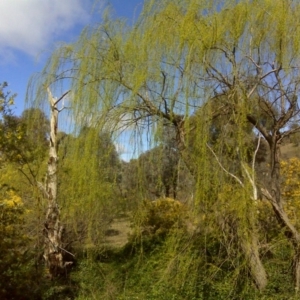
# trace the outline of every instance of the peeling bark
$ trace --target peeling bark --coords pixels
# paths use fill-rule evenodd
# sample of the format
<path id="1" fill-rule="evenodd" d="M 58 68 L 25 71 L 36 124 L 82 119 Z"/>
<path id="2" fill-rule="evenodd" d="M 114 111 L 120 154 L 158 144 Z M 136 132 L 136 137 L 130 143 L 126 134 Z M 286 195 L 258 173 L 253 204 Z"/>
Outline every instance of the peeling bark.
<path id="1" fill-rule="evenodd" d="M 52 97 L 50 89 L 48 88 L 49 102 L 51 110 L 50 123 L 50 132 L 49 155 L 47 170 L 47 176 L 46 185 L 44 192 L 48 201 L 48 205 L 44 227 L 45 244 L 44 247 L 44 258 L 50 274 L 52 278 L 66 273 L 66 267 L 73 262 L 64 261 L 65 251 L 62 246 L 62 237 L 64 229 L 60 221 L 60 210 L 57 201 L 57 172 L 58 158 L 57 153 L 58 149 L 57 140 L 58 116 L 59 112 L 57 105 L 59 101 Z"/>

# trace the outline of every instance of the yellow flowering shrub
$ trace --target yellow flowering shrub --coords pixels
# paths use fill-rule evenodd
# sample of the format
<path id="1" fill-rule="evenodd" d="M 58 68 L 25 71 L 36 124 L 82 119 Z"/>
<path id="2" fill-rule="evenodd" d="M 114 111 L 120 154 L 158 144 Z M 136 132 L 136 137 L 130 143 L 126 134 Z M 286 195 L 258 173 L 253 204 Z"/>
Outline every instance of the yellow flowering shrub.
<path id="1" fill-rule="evenodd" d="M 138 221 L 134 226 L 133 234 L 129 238 L 129 242 L 126 247 L 131 249 L 131 245 L 136 245 L 142 242 L 144 251 L 147 251 L 152 249 L 163 242 L 168 234 L 176 231 L 178 232 L 187 230 L 187 210 L 184 204 L 176 200 L 169 198 L 161 198 L 154 201 L 147 201 L 142 212 L 139 212 Z"/>
<path id="2" fill-rule="evenodd" d="M 300 159 L 295 157 L 288 160 L 281 162 L 281 173 L 283 180 L 281 184 L 282 196 L 284 197 L 286 210 L 289 216 L 295 225 L 297 224 L 297 220 L 300 220 Z"/>
<path id="3" fill-rule="evenodd" d="M 22 277 L 22 272 L 21 267 L 25 260 L 24 254 L 28 240 L 28 238 L 24 233 L 23 228 L 25 208 L 21 199 L 14 191 L 8 191 L 0 199 L 0 249 L 1 253 L 0 258 L 0 272 L 1 276 L 0 287 L 0 298 L 5 298 L 8 293 L 10 295 L 16 292 L 16 286 L 19 285 Z"/>
<path id="4" fill-rule="evenodd" d="M 146 212 L 144 220 L 142 225 L 145 231 L 149 231 L 149 233 L 156 234 L 167 233 L 172 227 L 176 226 L 182 227 L 184 222 L 184 214 L 185 210 L 184 205 L 180 202 L 176 200 L 169 198 L 162 198 L 150 202 L 146 204 Z"/>

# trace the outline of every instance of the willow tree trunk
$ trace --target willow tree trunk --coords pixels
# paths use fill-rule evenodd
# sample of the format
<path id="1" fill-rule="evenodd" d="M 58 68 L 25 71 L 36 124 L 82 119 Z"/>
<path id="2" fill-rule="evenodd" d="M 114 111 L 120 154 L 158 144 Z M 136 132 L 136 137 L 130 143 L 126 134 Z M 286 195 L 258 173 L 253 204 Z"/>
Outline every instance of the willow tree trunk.
<path id="1" fill-rule="evenodd" d="M 251 276 L 251 277 L 259 291 L 263 291 L 265 288 L 268 282 L 267 275 L 264 267 L 261 260 L 259 252 L 259 246 L 257 238 L 255 233 L 252 229 L 248 234 L 248 237 L 244 237 L 246 236 L 240 238 L 242 250 L 248 263 L 249 269 Z"/>
<path id="2" fill-rule="evenodd" d="M 62 98 L 58 100 L 52 97 L 50 90 L 48 88 L 49 102 L 51 110 L 50 123 L 50 132 L 49 157 L 47 171 L 47 178 L 45 190 L 45 194 L 48 201 L 48 205 L 44 227 L 45 244 L 44 247 L 44 256 L 51 278 L 56 277 L 61 274 L 65 273 L 66 267 L 69 263 L 64 261 L 64 250 L 62 246 L 62 241 L 63 227 L 60 221 L 60 212 L 57 200 L 57 167 L 58 161 L 57 150 L 57 137 L 58 117 L 59 111 L 57 108 L 57 104 Z"/>

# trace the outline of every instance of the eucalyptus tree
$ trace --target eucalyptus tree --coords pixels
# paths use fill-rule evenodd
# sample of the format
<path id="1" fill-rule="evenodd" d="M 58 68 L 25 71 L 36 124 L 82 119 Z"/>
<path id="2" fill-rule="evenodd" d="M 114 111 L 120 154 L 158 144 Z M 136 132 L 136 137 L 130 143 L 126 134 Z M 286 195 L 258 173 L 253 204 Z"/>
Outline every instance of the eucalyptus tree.
<path id="1" fill-rule="evenodd" d="M 280 143 L 282 139 L 300 130 L 294 123 L 299 117 L 298 101 L 300 41 L 299 21 L 300 5 L 293 1 L 214 1 L 188 0 L 176 1 L 146 1 L 140 17 L 134 26 L 130 27 L 120 20 L 113 21 L 106 17 L 99 27 L 85 29 L 76 43 L 59 47 L 52 55 L 42 74 L 35 83 L 37 99 L 43 101 L 46 87 L 57 88 L 67 86 L 71 91 L 72 110 L 75 127 L 87 122 L 101 129 L 109 129 L 118 133 L 124 128 L 156 136 L 166 124 L 174 129 L 177 150 L 194 177 L 195 183 L 194 208 L 207 218 L 213 219 L 210 213 L 214 211 L 216 216 L 213 222 L 228 234 L 233 232 L 237 245 L 244 257 L 251 277 L 259 290 L 263 290 L 267 283 L 267 276 L 260 257 L 256 213 L 258 188 L 269 201 L 294 250 L 294 275 L 296 291 L 300 286 L 300 234 L 286 214 L 280 188 Z M 235 131 L 231 152 L 238 163 L 234 169 L 228 169 L 223 151 L 211 142 L 211 125 L 215 118 L 224 115 Z M 268 144 L 270 154 L 269 179 L 264 185 L 258 183 L 255 165 L 257 153 L 261 142 Z M 251 154 L 245 139 L 249 138 L 249 130 L 258 135 Z M 231 240 L 227 239 L 229 250 Z"/>
<path id="2" fill-rule="evenodd" d="M 50 109 L 50 113 L 49 152 L 45 185 L 39 182 L 37 183 L 39 187 L 48 201 L 48 205 L 45 220 L 43 232 L 45 237 L 44 242 L 45 243 L 43 256 L 48 267 L 49 271 L 51 277 L 55 277 L 66 272 L 66 267 L 73 263 L 70 261 L 66 261 L 65 256 L 67 251 L 62 246 L 62 241 L 64 228 L 60 219 L 60 209 L 57 201 L 58 183 L 57 170 L 58 172 L 58 146 L 57 142 L 58 128 L 58 118 L 59 112 L 63 110 L 64 106 L 59 110 L 58 104 L 69 92 L 64 93 L 59 99 L 54 98 L 49 87 L 47 87 L 48 98 Z"/>

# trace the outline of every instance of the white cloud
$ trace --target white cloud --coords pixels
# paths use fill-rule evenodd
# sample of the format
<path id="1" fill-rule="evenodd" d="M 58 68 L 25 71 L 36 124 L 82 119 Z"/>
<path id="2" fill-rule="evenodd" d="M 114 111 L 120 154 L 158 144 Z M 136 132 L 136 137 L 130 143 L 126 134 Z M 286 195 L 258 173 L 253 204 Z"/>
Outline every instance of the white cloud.
<path id="1" fill-rule="evenodd" d="M 20 50 L 31 55 L 37 55 L 41 50 L 45 50 L 49 43 L 65 34 L 76 25 L 89 22 L 89 15 L 91 7 L 91 0 L 0 0 L 0 54 L 13 50 Z"/>

